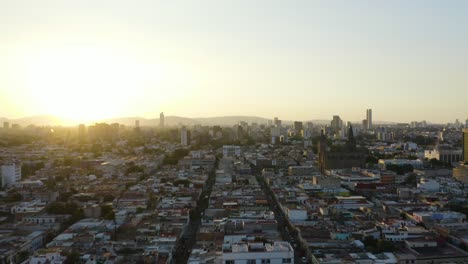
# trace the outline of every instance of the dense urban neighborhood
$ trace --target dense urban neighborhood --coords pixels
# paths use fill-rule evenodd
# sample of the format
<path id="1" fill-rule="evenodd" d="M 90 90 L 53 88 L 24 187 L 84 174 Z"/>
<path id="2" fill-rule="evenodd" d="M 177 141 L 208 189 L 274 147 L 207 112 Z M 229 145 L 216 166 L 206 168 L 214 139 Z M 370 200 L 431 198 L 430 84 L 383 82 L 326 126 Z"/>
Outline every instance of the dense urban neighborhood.
<path id="1" fill-rule="evenodd" d="M 140 263 L 241 264 L 309 263 L 320 264 L 357 263 L 363 264 L 452 263 L 468 263 L 467 183 L 468 179 L 468 123 L 432 124 L 425 122 L 375 124 L 372 120 L 372 110 L 368 109 L 362 123 L 344 122 L 337 114 L 329 123 L 315 123 L 304 121 L 285 121 L 275 118 L 264 123 L 249 123 L 239 119 L 235 125 L 166 124 L 163 112 L 155 125 L 143 127 L 138 119 L 132 126 L 115 123 L 100 123 L 70 127 L 29 125 L 22 126 L 5 122 L 0 130 L 0 264 L 20 263 L 41 264 L 83 263 L 87 264 Z"/>

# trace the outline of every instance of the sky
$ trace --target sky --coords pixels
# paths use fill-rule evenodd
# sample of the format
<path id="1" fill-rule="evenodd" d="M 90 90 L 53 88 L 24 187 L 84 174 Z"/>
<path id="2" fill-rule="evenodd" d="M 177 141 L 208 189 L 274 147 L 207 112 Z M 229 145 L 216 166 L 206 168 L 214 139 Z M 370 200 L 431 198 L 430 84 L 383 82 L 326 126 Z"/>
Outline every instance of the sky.
<path id="1" fill-rule="evenodd" d="M 415 120 L 445 122 L 468 119 L 468 1 L 402 0 L 340 0 L 290 0 L 194 0 L 148 1 L 90 0 L 69 1 L 59 0 L 0 0 L 0 116 L 12 118 L 34 115 L 50 114 L 79 122 L 113 117 L 134 116 L 153 118 L 163 111 L 168 116 L 203 117 L 233 115 L 277 116 L 284 120 L 330 119 L 337 113 L 343 120 L 364 120 L 366 108 L 373 108 L 373 120 L 407 122 Z"/>

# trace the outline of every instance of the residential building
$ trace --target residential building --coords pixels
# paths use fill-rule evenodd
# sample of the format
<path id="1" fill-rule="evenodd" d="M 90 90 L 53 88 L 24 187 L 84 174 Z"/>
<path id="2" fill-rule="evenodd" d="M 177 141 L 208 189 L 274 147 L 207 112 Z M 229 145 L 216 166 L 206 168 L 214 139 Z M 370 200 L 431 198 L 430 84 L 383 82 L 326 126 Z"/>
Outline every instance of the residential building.
<path id="1" fill-rule="evenodd" d="M 21 180 L 21 163 L 16 161 L 13 162 L 4 164 L 0 166 L 1 185 L 3 189 L 4 188 L 12 184 Z"/>
<path id="2" fill-rule="evenodd" d="M 241 240 L 239 238 L 240 236 L 225 236 L 224 240 L 222 258 L 222 264 L 249 264 L 264 263 L 275 264 L 294 263 L 294 250 L 288 242 L 277 241 L 271 242 L 260 242 Z"/>

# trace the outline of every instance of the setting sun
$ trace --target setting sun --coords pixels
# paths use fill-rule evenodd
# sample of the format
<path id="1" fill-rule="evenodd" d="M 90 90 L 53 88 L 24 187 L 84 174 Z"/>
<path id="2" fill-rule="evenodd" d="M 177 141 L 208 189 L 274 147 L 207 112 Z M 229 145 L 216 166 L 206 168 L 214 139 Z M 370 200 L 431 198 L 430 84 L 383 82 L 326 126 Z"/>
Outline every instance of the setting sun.
<path id="1" fill-rule="evenodd" d="M 170 86 L 175 74 L 169 67 L 164 67 L 160 64 L 146 62 L 137 57 L 124 54 L 114 51 L 81 48 L 64 50 L 42 51 L 35 54 L 26 54 L 19 63 L 23 86 L 30 98 L 31 105 L 40 113 L 52 114 L 70 123 L 95 121 L 118 116 L 131 112 L 131 108 L 141 99 L 142 95 L 155 94 L 161 94 L 162 87 Z M 170 90 L 163 92 L 170 94 Z M 129 89 L 132 93 L 128 93 Z"/>

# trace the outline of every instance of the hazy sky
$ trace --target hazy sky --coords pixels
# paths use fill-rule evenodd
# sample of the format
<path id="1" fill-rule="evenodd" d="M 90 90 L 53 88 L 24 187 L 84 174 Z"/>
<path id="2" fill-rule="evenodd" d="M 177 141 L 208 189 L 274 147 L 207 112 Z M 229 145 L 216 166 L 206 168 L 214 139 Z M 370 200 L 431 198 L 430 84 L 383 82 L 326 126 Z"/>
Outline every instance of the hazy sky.
<path id="1" fill-rule="evenodd" d="M 395 0 L 341 1 L 228 0 L 192 1 L 45 0 L 0 0 L 0 116 L 13 117 L 42 114 L 52 114 L 80 121 L 118 116 L 157 117 L 162 110 L 168 115 L 195 117 L 229 115 L 254 115 L 266 117 L 278 116 L 282 119 L 330 119 L 334 113 L 346 120 L 362 120 L 365 116 L 365 108 L 373 108 L 374 120 L 400 121 L 423 120 L 442 122 L 468 118 L 468 1 Z"/>

